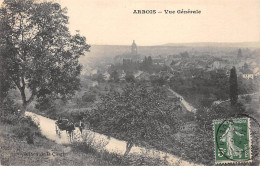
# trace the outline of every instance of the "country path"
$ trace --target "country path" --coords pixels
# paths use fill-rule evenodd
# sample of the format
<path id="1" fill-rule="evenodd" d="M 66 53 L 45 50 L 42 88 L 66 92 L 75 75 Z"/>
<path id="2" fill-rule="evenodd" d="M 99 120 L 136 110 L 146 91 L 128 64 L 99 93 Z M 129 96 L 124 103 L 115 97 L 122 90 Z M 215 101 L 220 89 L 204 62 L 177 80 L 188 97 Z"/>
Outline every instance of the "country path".
<path id="1" fill-rule="evenodd" d="M 99 150 L 103 149 L 111 153 L 115 153 L 121 155 L 123 155 L 126 149 L 126 142 L 111 137 L 109 138 L 105 135 L 101 134 L 88 130 L 83 130 L 82 136 L 81 134 L 80 136 L 79 129 L 77 127 L 74 134 L 76 139 L 72 141 L 75 142 L 83 142 L 83 141 L 87 142 L 91 141 L 91 145 L 96 149 Z M 59 144 L 70 144 L 69 138 L 68 137 L 65 131 L 62 131 L 60 137 L 56 134 L 55 125 L 55 121 L 53 120 L 31 112 L 25 112 L 25 116 L 30 116 L 37 123 L 38 123 L 42 134 L 47 138 L 54 141 Z M 149 150 L 143 147 L 134 146 L 131 150 L 129 154 L 143 155 L 154 158 L 156 157 L 161 159 L 162 160 L 166 158 L 167 162 L 171 165 L 192 166 L 201 165 L 203 164 L 196 164 L 183 160 L 178 157 L 174 155 L 153 149 L 149 149 Z"/>
<path id="2" fill-rule="evenodd" d="M 169 91 L 173 94 L 181 99 L 182 100 L 180 100 L 183 105 L 186 109 L 187 110 L 190 112 L 196 113 L 197 109 L 195 108 L 190 104 L 179 94 L 172 90 L 173 89 L 168 88 Z"/>

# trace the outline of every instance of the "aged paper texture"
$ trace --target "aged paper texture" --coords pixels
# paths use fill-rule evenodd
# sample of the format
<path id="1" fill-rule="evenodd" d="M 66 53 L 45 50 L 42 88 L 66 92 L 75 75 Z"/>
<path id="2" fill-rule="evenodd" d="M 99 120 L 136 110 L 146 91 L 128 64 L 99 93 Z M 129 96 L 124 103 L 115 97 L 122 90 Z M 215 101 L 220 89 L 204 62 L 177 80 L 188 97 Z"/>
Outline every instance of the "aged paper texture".
<path id="1" fill-rule="evenodd" d="M 259 166 L 260 112 L 259 106 L 260 63 L 260 0 L 95 0 L 0 0 L 0 152 L 0 166 L 212 166 L 216 165 L 239 166 Z"/>

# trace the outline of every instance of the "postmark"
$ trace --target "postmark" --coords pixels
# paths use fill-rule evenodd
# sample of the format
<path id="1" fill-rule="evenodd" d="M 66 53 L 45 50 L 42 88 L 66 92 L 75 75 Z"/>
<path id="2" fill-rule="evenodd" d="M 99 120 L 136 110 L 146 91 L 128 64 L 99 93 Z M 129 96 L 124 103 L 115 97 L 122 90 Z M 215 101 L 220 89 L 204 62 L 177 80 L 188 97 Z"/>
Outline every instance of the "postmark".
<path id="1" fill-rule="evenodd" d="M 250 118 L 231 118 L 233 119 L 223 120 L 213 120 L 214 135 L 215 149 L 215 163 L 218 164 L 228 163 L 247 162 L 252 162 L 251 144 L 250 125 Z"/>

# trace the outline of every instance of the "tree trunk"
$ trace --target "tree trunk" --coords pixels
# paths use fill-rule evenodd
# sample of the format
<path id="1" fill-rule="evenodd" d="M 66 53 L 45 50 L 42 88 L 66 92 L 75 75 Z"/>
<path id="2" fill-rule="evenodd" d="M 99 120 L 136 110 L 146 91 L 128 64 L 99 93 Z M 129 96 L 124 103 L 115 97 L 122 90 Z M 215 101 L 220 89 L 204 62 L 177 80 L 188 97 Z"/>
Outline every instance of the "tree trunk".
<path id="1" fill-rule="evenodd" d="M 126 153 L 125 151 L 124 156 L 127 156 L 128 155 L 130 151 L 133 146 L 133 143 L 131 142 L 127 142 L 126 147 Z"/>
<path id="2" fill-rule="evenodd" d="M 27 105 L 25 92 L 25 88 L 23 87 L 18 87 L 19 90 L 22 98 L 22 104 L 21 113 L 24 113 L 26 109 Z"/>
<path id="3" fill-rule="evenodd" d="M 21 111 L 24 113 L 27 107 L 33 100 L 35 96 L 35 91 L 33 91 L 29 99 L 27 100 L 26 101 L 25 87 L 20 87 L 19 89 L 21 94 L 23 105 L 21 106 L 23 106 Z"/>

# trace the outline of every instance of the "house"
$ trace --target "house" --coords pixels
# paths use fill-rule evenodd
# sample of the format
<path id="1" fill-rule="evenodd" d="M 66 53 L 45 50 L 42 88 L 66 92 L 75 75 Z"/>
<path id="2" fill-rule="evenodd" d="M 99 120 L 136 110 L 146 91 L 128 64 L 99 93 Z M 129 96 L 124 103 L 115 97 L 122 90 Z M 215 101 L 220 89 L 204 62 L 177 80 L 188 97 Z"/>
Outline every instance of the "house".
<path id="1" fill-rule="evenodd" d="M 247 79 L 254 79 L 254 73 L 250 68 L 248 65 L 249 64 L 244 64 L 244 65 L 241 71 L 242 73 L 242 78 Z"/>
<path id="2" fill-rule="evenodd" d="M 97 69 L 92 69 L 91 71 L 91 75 L 94 75 L 98 73 Z"/>
<path id="3" fill-rule="evenodd" d="M 126 74 L 124 70 L 123 70 L 119 72 L 119 78 L 121 81 L 125 80 L 125 78 Z"/>
<path id="4" fill-rule="evenodd" d="M 223 63 L 219 61 L 214 61 L 213 63 L 208 66 L 209 70 L 223 69 L 226 67 L 226 64 Z"/>
<path id="5" fill-rule="evenodd" d="M 168 79 L 168 80 L 174 76 L 173 74 L 167 71 L 161 71 L 157 74 L 159 74 L 159 76 L 165 78 L 163 79 Z"/>
<path id="6" fill-rule="evenodd" d="M 242 74 L 242 77 L 245 79 L 254 79 L 254 74 Z"/>
<path id="7" fill-rule="evenodd" d="M 110 78 L 110 74 L 106 71 L 103 75 L 105 80 L 109 80 Z"/>
<path id="8" fill-rule="evenodd" d="M 165 63 L 165 59 L 161 56 L 157 56 L 159 57 L 156 57 L 152 59 L 154 64 L 160 65 L 164 65 Z"/>
<path id="9" fill-rule="evenodd" d="M 256 77 L 260 75 L 260 71 L 258 67 L 253 70 L 254 76 L 256 76 Z"/>
<path id="10" fill-rule="evenodd" d="M 142 74 L 144 72 L 139 70 L 137 71 L 139 72 L 134 73 L 134 77 L 136 78 Z"/>
<path id="11" fill-rule="evenodd" d="M 146 81 L 150 80 L 150 74 L 146 72 L 142 72 L 139 76 L 135 77 L 139 80 L 146 80 Z"/>
<path id="12" fill-rule="evenodd" d="M 97 81 L 93 81 L 91 86 L 93 87 L 98 86 L 98 82 Z"/>

